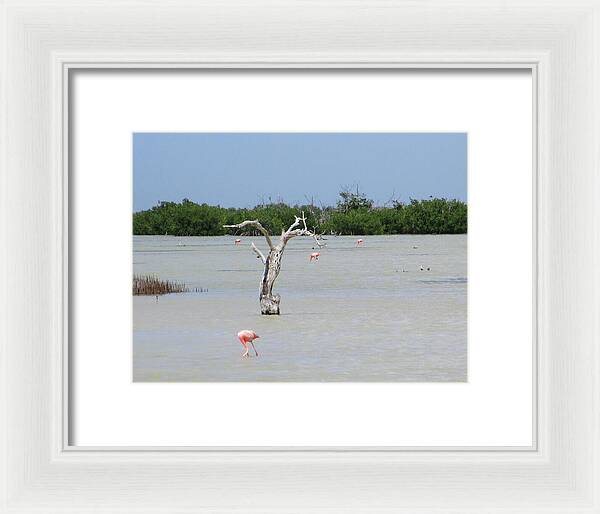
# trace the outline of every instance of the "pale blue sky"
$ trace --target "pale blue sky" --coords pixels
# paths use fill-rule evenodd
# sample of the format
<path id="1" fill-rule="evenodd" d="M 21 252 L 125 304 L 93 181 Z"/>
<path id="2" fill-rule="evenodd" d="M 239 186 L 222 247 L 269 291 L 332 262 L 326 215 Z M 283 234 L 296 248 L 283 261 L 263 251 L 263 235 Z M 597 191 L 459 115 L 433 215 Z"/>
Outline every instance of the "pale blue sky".
<path id="1" fill-rule="evenodd" d="M 467 134 L 463 133 L 134 133 L 133 138 L 133 212 L 150 208 L 160 201 L 180 201 L 185 197 L 195 202 L 228 207 L 251 207 L 263 201 L 283 201 L 290 204 L 305 203 L 312 197 L 316 203 L 335 206 L 340 189 L 346 186 L 355 189 L 356 185 L 380 206 L 393 196 L 403 201 L 415 198 L 442 197 L 467 201 Z"/>

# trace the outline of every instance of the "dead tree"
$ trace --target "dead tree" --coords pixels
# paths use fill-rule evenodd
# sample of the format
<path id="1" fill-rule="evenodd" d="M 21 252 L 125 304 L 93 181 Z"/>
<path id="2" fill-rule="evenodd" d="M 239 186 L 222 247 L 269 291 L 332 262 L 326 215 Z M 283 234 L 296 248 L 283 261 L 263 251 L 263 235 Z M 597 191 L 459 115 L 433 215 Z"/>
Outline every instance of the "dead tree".
<path id="1" fill-rule="evenodd" d="M 264 266 L 264 269 L 260 285 L 259 296 L 260 302 L 261 314 L 266 315 L 280 315 L 280 295 L 273 293 L 273 285 L 280 272 L 282 255 L 289 240 L 295 237 L 302 236 L 308 236 L 313 237 L 319 248 L 325 247 L 325 243 L 321 242 L 320 237 L 316 234 L 308 229 L 306 225 L 306 220 L 303 212 L 301 217 L 295 216 L 295 221 L 287 230 L 283 230 L 278 243 L 274 244 L 268 232 L 261 224 L 258 220 L 247 220 L 241 223 L 234 225 L 224 225 L 224 227 L 242 229 L 249 227 L 258 230 L 265 238 L 269 249 L 266 257 L 256 246 L 253 242 L 251 248 L 261 260 Z"/>

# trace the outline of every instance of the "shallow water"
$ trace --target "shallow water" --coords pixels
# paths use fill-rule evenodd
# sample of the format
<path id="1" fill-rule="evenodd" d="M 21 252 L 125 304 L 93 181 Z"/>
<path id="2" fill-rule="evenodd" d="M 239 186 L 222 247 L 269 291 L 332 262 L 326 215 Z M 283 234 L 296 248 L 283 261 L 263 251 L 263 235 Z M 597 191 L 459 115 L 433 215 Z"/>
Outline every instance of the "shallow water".
<path id="1" fill-rule="evenodd" d="M 199 237 L 135 236 L 133 244 L 133 268 L 135 273 L 157 274 L 160 278 L 184 282 L 190 288 L 202 288 L 205 292 L 174 294 L 158 297 L 133 297 L 133 381 L 199 382 L 244 381 L 390 381 L 415 382 L 465 381 L 467 377 L 467 235 L 408 236 L 363 236 L 365 246 L 355 247 L 356 237 L 329 237 L 318 262 L 308 262 L 315 242 L 308 238 L 296 238 L 288 243 L 282 261 L 282 270 L 273 290 L 282 296 L 280 316 L 260 316 L 258 290 L 263 265 L 249 247 L 252 241 L 265 252 L 264 238 L 243 236 L 241 245 L 234 245 L 234 237 Z M 262 337 L 255 342 L 260 357 L 242 359 L 243 348 L 235 335 L 241 329 L 252 329 Z"/>

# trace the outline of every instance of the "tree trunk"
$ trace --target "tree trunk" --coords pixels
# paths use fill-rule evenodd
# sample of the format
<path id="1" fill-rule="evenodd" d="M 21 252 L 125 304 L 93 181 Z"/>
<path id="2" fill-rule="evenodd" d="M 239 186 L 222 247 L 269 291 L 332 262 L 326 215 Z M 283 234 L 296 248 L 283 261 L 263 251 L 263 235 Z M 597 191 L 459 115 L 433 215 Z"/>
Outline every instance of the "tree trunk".
<path id="1" fill-rule="evenodd" d="M 280 315 L 280 296 L 273 293 L 273 285 L 280 272 L 282 255 L 288 241 L 293 238 L 299 236 L 312 236 L 320 249 L 327 244 L 321 242 L 315 233 L 311 232 L 306 226 L 306 220 L 303 212 L 301 217 L 295 216 L 295 221 L 287 230 L 283 230 L 281 235 L 279 244 L 274 245 L 269 234 L 266 229 L 262 226 L 258 220 L 246 220 L 241 223 L 233 225 L 223 225 L 227 228 L 231 228 L 242 229 L 246 227 L 251 227 L 257 229 L 264 236 L 270 251 L 266 258 L 253 242 L 251 248 L 264 265 L 264 269 L 260 287 L 259 296 L 261 312 L 262 315 Z M 296 228 L 300 226 L 303 228 Z"/>
<path id="2" fill-rule="evenodd" d="M 260 302 L 261 314 L 266 315 L 280 315 L 280 296 L 272 292 L 274 283 L 280 271 L 281 265 L 281 260 L 284 249 L 283 245 L 276 245 L 269 253 L 265 260 L 263 274 L 260 287 Z"/>

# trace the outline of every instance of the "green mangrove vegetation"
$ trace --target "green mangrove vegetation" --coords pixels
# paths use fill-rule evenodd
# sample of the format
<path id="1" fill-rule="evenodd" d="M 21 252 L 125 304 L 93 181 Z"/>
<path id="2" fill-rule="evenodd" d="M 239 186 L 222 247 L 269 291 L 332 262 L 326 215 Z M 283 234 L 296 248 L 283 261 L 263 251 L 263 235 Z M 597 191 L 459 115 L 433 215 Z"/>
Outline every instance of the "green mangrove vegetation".
<path id="1" fill-rule="evenodd" d="M 377 206 L 361 192 L 342 191 L 337 206 L 289 205 L 280 202 L 256 205 L 252 208 L 231 208 L 195 203 L 186 198 L 180 202 L 161 202 L 151 209 L 133 213 L 133 235 L 215 236 L 231 234 L 231 230 L 222 226 L 237 224 L 245 220 L 257 219 L 271 234 L 279 234 L 294 222 L 294 217 L 304 210 L 308 227 L 316 233 L 344 235 L 423 234 L 461 234 L 467 232 L 467 203 L 458 200 L 441 198 L 418 200 L 412 199 L 407 203 L 393 200 L 389 206 Z"/>

